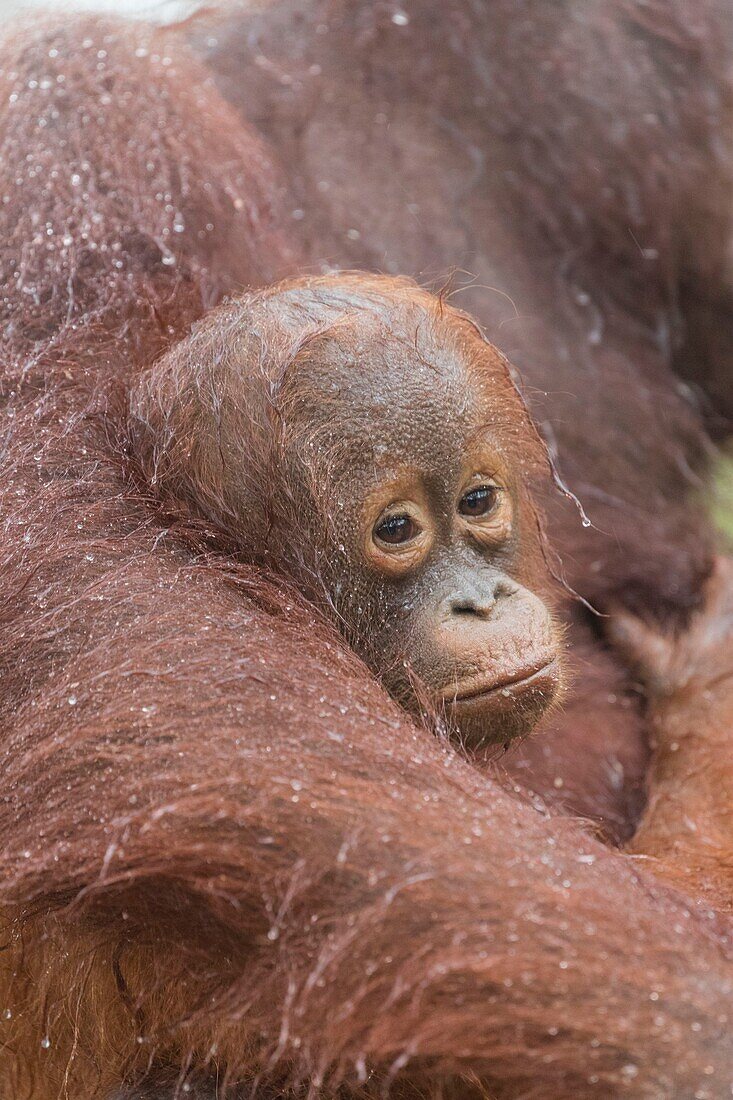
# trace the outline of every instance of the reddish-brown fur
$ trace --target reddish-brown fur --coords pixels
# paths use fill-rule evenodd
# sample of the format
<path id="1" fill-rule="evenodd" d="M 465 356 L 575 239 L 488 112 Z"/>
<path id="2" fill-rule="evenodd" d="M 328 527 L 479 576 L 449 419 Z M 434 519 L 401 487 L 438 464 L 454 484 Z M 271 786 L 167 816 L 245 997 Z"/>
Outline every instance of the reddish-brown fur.
<path id="1" fill-rule="evenodd" d="M 291 232 L 318 271 L 323 262 L 442 279 L 452 267 L 468 285 L 454 300 L 475 314 L 518 369 L 532 410 L 557 448 L 564 477 L 581 498 L 596 528 L 583 530 L 573 510 L 556 497 L 547 502 L 551 532 L 570 582 L 603 609 L 609 598 L 658 621 L 677 620 L 694 605 L 711 562 L 706 520 L 694 504 L 709 445 L 701 428 L 698 391 L 682 385 L 670 371 L 711 382 L 716 420 L 730 394 L 731 275 L 729 253 L 733 160 L 730 58 L 733 53 L 732 9 L 718 0 L 589 0 L 581 5 L 535 1 L 412 0 L 402 6 L 349 0 L 272 0 L 199 18 L 187 32 L 212 66 L 223 94 L 268 138 L 288 172 L 293 191 Z M 595 688 L 578 701 L 578 711 L 506 761 L 518 778 L 571 811 L 600 818 L 608 834 L 628 838 L 642 804 L 647 759 L 645 725 L 629 675 L 591 637 L 599 625 L 574 614 L 573 633 L 577 662 Z M 604 737 L 585 735 L 587 715 Z"/>
<path id="2" fill-rule="evenodd" d="M 222 291 L 272 279 L 295 262 L 278 221 L 279 176 L 264 147 L 232 114 L 187 55 L 132 29 L 76 24 L 5 48 L 1 134 L 4 441 L 1 492 L 0 646 L 3 782 L 0 804 L 0 893 L 5 949 L 0 956 L 0 1087 L 12 1098 L 102 1097 L 154 1069 L 176 1087 L 208 1069 L 222 1087 L 240 1080 L 265 1088 L 350 1089 L 545 1097 L 634 1095 L 719 1097 L 731 1089 L 733 968 L 730 920 L 695 900 L 704 887 L 693 881 L 689 897 L 668 888 L 630 858 L 608 850 L 570 820 L 550 815 L 470 766 L 455 751 L 407 719 L 324 621 L 281 581 L 213 552 L 206 524 L 162 513 L 136 487 L 123 428 L 128 380 L 189 326 Z M 705 613 L 711 623 L 727 622 L 713 602 Z"/>
<path id="3" fill-rule="evenodd" d="M 652 721 L 654 752 L 649 784 L 650 797 L 630 849 L 658 861 L 665 876 L 719 908 L 733 911 L 733 686 L 731 650 L 733 646 L 733 561 L 722 559 L 707 587 L 705 605 L 681 635 L 660 635 L 626 614 L 614 615 L 612 632 L 617 645 L 646 680 Z"/>

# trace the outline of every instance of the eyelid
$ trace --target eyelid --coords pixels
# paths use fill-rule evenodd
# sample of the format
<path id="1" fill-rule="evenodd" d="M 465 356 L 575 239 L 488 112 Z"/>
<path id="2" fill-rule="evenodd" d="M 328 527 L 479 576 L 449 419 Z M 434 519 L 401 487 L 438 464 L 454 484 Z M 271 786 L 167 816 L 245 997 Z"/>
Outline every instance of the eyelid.
<path id="1" fill-rule="evenodd" d="M 396 517 L 407 516 L 412 519 L 416 519 L 412 512 L 406 504 L 402 502 L 398 502 L 393 505 L 389 505 L 380 513 L 375 522 L 375 527 L 388 520 Z"/>
<path id="2" fill-rule="evenodd" d="M 505 479 L 497 468 L 492 473 L 487 469 L 475 472 L 463 483 L 462 493 L 484 484 L 490 484 L 499 487 L 504 487 Z"/>
<path id="3" fill-rule="evenodd" d="M 395 501 L 384 508 L 375 519 L 373 526 L 374 530 L 381 524 L 393 518 L 404 516 L 408 517 L 415 522 L 420 523 L 414 509 L 410 507 L 409 503 L 405 501 Z"/>
<path id="4" fill-rule="evenodd" d="M 481 474 L 474 477 L 464 484 L 459 493 L 457 499 L 457 505 L 469 494 L 485 487 L 495 490 L 500 494 L 506 493 L 506 486 L 500 482 L 495 475 L 491 475 Z"/>
<path id="5" fill-rule="evenodd" d="M 463 499 L 466 495 L 484 488 L 494 489 L 498 492 L 504 492 L 504 486 L 493 479 L 482 478 L 473 483 L 467 484 L 461 492 L 459 499 Z"/>

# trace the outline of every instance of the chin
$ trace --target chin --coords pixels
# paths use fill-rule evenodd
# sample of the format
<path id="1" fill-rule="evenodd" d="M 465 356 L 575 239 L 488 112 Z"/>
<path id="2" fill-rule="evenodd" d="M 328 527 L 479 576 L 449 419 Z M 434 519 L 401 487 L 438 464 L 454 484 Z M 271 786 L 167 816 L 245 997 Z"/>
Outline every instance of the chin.
<path id="1" fill-rule="evenodd" d="M 492 745 L 502 745 L 526 736 L 558 699 L 561 689 L 561 670 L 559 660 L 551 660 L 548 664 L 520 681 L 491 686 L 484 691 L 478 690 L 467 696 L 455 698 L 446 704 L 446 713 L 456 732 L 456 736 L 467 750 L 474 751 Z"/>

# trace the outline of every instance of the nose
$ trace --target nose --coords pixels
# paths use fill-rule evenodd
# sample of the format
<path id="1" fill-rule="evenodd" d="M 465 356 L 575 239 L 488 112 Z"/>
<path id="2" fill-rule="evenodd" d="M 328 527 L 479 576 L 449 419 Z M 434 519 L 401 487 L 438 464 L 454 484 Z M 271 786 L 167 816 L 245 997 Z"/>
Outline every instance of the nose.
<path id="1" fill-rule="evenodd" d="M 488 619 L 495 613 L 496 605 L 501 598 L 513 595 L 517 590 L 515 585 L 506 578 L 502 577 L 486 585 L 451 595 L 448 599 L 446 609 L 451 616 L 469 616 L 481 619 Z"/>

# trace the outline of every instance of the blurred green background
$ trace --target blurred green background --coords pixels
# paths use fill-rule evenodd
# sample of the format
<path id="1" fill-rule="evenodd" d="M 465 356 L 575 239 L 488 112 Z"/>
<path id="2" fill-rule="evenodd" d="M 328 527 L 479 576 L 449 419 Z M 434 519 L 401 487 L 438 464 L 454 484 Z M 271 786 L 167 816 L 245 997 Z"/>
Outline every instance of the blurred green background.
<path id="1" fill-rule="evenodd" d="M 723 452 L 717 462 L 714 474 L 713 487 L 710 497 L 710 507 L 717 526 L 729 548 L 733 548 L 733 448 Z"/>

